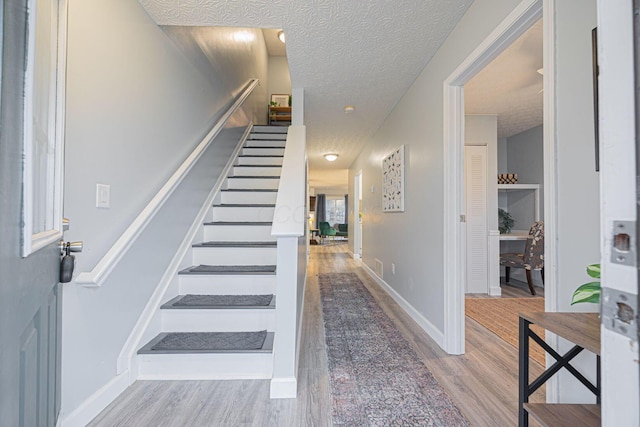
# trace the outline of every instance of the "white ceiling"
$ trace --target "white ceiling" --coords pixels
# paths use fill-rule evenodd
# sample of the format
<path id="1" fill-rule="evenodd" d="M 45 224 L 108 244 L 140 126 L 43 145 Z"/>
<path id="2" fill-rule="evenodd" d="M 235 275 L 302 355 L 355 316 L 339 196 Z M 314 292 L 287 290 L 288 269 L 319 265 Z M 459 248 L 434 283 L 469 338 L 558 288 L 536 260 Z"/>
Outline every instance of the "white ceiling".
<path id="1" fill-rule="evenodd" d="M 367 140 L 376 130 L 430 59 L 469 6 L 473 0 L 367 0 L 309 0 L 138 0 L 159 25 L 245 27 L 283 29 L 286 35 L 286 48 L 293 88 L 304 88 L 308 151 L 311 170 L 343 170 L 349 167 Z M 328 152 L 340 153 L 339 159 L 331 164 L 321 156 Z M 356 105 L 354 114 L 345 115 L 343 108 L 347 105 Z"/>
<path id="2" fill-rule="evenodd" d="M 498 114 L 498 137 L 506 138 L 514 135 L 543 123 L 543 76 L 536 71 L 543 67 L 543 37 L 542 21 L 539 21 L 477 75 L 464 86 L 465 108 L 465 114 Z"/>

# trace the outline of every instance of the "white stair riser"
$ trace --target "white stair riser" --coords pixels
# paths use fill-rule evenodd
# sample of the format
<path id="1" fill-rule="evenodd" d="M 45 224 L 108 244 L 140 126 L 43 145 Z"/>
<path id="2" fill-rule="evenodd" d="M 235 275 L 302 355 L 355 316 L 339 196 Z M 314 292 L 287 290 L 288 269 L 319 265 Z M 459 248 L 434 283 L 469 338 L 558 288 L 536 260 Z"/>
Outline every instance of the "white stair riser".
<path id="1" fill-rule="evenodd" d="M 286 141 L 282 140 L 264 140 L 257 139 L 253 140 L 247 140 L 245 144 L 245 147 L 278 147 L 282 148 L 285 147 Z"/>
<path id="2" fill-rule="evenodd" d="M 279 140 L 286 139 L 286 133 L 262 133 L 254 132 L 256 133 L 251 133 L 249 137 L 251 139 L 273 140 Z"/>
<path id="3" fill-rule="evenodd" d="M 227 241 L 231 242 L 250 241 L 274 241 L 275 239 L 271 234 L 271 225 L 258 226 L 236 225 L 206 225 L 204 228 L 204 241 Z"/>
<path id="4" fill-rule="evenodd" d="M 281 167 L 249 167 L 235 166 L 233 169 L 233 175 L 236 176 L 280 176 L 281 172 Z"/>
<path id="5" fill-rule="evenodd" d="M 251 135 L 253 135 L 257 133 L 282 133 L 286 134 L 288 131 L 288 127 L 282 126 L 272 126 L 260 125 L 257 125 L 253 126 Z"/>
<path id="6" fill-rule="evenodd" d="M 238 157 L 237 161 L 237 165 L 282 165 L 283 157 Z"/>
<path id="7" fill-rule="evenodd" d="M 191 274 L 191 275 L 179 275 L 179 294 L 218 295 L 254 295 L 275 294 L 276 290 L 276 275 L 272 274 L 260 275 L 207 275 Z"/>
<path id="8" fill-rule="evenodd" d="M 221 193 L 221 203 L 224 204 L 276 204 L 277 192 L 229 192 L 225 191 Z"/>
<path id="9" fill-rule="evenodd" d="M 138 380 L 214 380 L 237 379 L 266 379 L 271 378 L 273 361 L 272 353 L 206 353 L 202 354 L 144 354 L 138 355 Z"/>
<path id="10" fill-rule="evenodd" d="M 272 332 L 275 330 L 275 309 L 259 309 L 162 309 L 162 332 L 236 332 L 262 330 L 266 330 Z"/>
<path id="11" fill-rule="evenodd" d="M 273 220 L 275 208 L 273 207 L 232 207 L 214 206 L 212 210 L 212 221 L 241 222 L 270 222 Z"/>
<path id="12" fill-rule="evenodd" d="M 234 248 L 224 247 L 220 248 L 216 247 L 194 247 L 192 251 L 193 265 L 237 265 L 276 265 L 277 250 L 275 247 L 263 248 Z"/>
<path id="13" fill-rule="evenodd" d="M 279 182 L 279 178 L 227 178 L 227 189 L 278 189 Z"/>
<path id="14" fill-rule="evenodd" d="M 242 155 L 270 155 L 279 156 L 284 155 L 284 148 L 262 148 L 248 147 L 242 149 Z"/>

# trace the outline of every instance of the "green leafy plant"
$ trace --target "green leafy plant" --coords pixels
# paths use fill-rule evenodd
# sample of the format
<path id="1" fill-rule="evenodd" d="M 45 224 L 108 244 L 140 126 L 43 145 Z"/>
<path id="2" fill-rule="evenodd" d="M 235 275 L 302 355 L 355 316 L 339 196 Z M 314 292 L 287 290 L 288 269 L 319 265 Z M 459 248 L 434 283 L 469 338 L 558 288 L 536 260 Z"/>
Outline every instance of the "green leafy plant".
<path id="1" fill-rule="evenodd" d="M 499 230 L 500 234 L 505 234 L 509 233 L 514 225 L 514 221 L 509 213 L 502 209 L 498 209 L 499 223 Z"/>
<path id="2" fill-rule="evenodd" d="M 574 291 L 571 303 L 571 305 L 587 302 L 592 303 L 599 303 L 601 295 L 601 285 L 600 281 L 594 281 L 583 284 Z M 600 264 L 592 264 L 587 266 L 586 270 L 589 277 L 600 279 L 601 269 Z"/>
<path id="3" fill-rule="evenodd" d="M 278 103 L 274 101 L 270 101 L 269 105 L 272 106 L 278 106 Z"/>

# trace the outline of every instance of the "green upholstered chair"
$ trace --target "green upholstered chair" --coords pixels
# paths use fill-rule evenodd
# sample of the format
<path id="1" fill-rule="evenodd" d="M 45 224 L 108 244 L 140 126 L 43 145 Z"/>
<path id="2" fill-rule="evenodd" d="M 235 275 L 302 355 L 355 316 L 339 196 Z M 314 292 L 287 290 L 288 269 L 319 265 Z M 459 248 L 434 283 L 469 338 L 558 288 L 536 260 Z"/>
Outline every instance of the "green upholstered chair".
<path id="1" fill-rule="evenodd" d="M 348 237 L 348 224 L 338 224 L 338 227 L 336 231 L 336 236 L 343 237 Z"/>
<path id="2" fill-rule="evenodd" d="M 319 222 L 318 226 L 320 231 L 319 230 L 319 235 L 324 242 L 324 237 L 328 237 L 331 238 L 335 236 L 336 236 L 336 230 L 330 226 L 331 225 L 327 222 Z"/>

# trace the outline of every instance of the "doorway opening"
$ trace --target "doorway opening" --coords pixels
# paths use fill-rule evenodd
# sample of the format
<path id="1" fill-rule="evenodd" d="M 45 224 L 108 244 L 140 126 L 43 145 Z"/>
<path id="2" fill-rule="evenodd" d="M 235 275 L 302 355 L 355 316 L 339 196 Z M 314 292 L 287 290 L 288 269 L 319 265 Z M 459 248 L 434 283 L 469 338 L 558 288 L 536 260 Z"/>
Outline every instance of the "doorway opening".
<path id="1" fill-rule="evenodd" d="M 452 354 L 463 354 L 465 349 L 465 325 L 464 298 L 466 290 L 466 240 L 464 186 L 464 151 L 465 121 L 464 86 L 474 77 L 539 21 L 543 16 L 543 0 L 523 0 L 513 11 L 445 81 L 444 108 L 445 119 L 444 138 L 445 180 L 445 234 L 452 237 L 445 240 L 445 349 Z M 549 179 L 554 173 L 548 154 L 555 143 L 553 139 L 552 120 L 549 120 L 550 125 L 544 129 L 544 187 L 547 193 L 544 200 L 552 200 L 555 183 L 553 179 Z M 554 69 L 552 37 L 553 7 L 544 7 L 543 31 L 545 35 L 544 44 L 544 68 Z M 553 75 L 544 77 L 543 103 L 545 119 L 553 117 Z M 546 283 L 547 295 L 555 290 L 554 275 L 556 271 L 546 268 L 547 278 Z M 554 203 L 546 203 L 545 210 L 550 218 L 553 218 Z M 555 232 L 553 223 L 547 229 L 548 240 L 552 240 Z M 499 242 L 499 235 L 492 236 L 494 241 L 492 252 L 500 252 L 495 242 Z M 546 258 L 554 259 L 554 253 L 546 253 Z M 551 246 L 552 250 L 547 252 L 555 252 L 555 246 L 547 244 L 547 248 Z"/>

